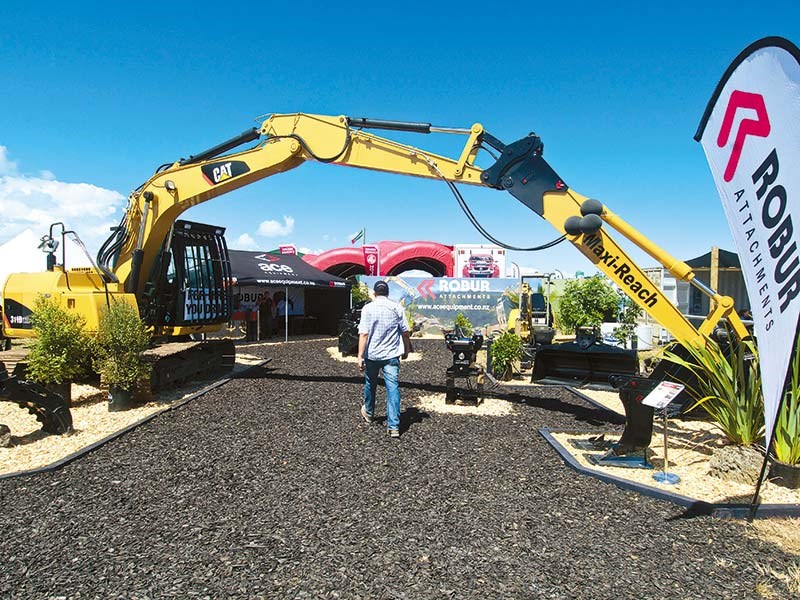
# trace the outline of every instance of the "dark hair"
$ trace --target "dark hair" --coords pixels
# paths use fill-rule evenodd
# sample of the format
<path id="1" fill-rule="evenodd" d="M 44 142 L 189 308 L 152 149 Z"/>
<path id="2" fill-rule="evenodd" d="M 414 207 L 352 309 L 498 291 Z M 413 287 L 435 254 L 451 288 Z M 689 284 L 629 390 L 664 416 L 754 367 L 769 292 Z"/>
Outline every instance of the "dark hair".
<path id="1" fill-rule="evenodd" d="M 389 287 L 386 281 L 380 280 L 374 284 L 373 289 L 376 295 L 383 296 L 389 296 Z"/>

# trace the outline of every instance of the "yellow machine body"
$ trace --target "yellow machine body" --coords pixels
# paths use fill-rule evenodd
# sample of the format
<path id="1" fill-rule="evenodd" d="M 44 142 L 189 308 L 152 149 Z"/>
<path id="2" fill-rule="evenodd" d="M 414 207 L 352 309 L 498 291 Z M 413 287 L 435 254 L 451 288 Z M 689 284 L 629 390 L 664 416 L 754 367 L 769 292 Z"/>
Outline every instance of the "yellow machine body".
<path id="1" fill-rule="evenodd" d="M 3 298 L 19 303 L 26 307 L 32 307 L 38 296 L 57 299 L 60 304 L 68 310 L 77 312 L 85 319 L 87 332 L 95 333 L 98 329 L 102 312 L 111 301 L 124 302 L 139 310 L 135 294 L 123 292 L 119 283 L 104 284 L 102 278 L 94 269 L 84 268 L 70 269 L 66 271 L 57 266 L 53 271 L 30 273 L 14 273 L 9 275 L 3 288 Z M 4 330 L 10 338 L 28 338 L 34 336 L 28 314 L 21 317 L 8 317 L 4 312 Z M 173 337 L 218 331 L 219 325 L 195 325 L 191 326 L 161 327 L 154 329 L 154 334 Z"/>
<path id="2" fill-rule="evenodd" d="M 109 284 L 107 290 L 100 275 L 92 269 L 73 269 L 65 271 L 58 266 L 52 271 L 29 273 L 13 273 L 7 278 L 3 291 L 3 297 L 29 308 L 33 306 L 39 296 L 56 299 L 62 306 L 83 316 L 86 322 L 86 329 L 91 332 L 97 332 L 102 309 L 107 305 L 107 298 L 128 303 L 136 307 L 136 298 L 132 295 L 119 291 L 119 284 Z M 4 315 L 6 332 L 11 337 L 34 337 L 29 315 Z"/>
<path id="3" fill-rule="evenodd" d="M 523 282 L 520 287 L 518 307 L 511 310 L 509 314 L 508 323 L 508 330 L 513 332 L 522 339 L 524 343 L 530 342 L 532 326 L 534 322 L 532 315 L 531 301 L 532 291 L 529 283 Z M 546 320 L 541 320 L 543 325 L 547 325 Z"/>

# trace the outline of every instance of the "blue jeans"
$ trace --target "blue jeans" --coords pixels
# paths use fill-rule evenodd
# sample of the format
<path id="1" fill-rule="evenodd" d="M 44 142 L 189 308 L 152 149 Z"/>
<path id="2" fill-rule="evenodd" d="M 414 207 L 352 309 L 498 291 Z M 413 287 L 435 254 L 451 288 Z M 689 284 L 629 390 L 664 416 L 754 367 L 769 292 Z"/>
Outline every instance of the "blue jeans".
<path id="1" fill-rule="evenodd" d="M 378 375 L 382 368 L 387 394 L 387 430 L 399 430 L 400 426 L 399 420 L 400 406 L 399 373 L 400 359 L 398 357 L 384 360 L 365 360 L 365 374 L 364 403 L 367 414 L 374 415 L 375 397 L 378 384 Z"/>

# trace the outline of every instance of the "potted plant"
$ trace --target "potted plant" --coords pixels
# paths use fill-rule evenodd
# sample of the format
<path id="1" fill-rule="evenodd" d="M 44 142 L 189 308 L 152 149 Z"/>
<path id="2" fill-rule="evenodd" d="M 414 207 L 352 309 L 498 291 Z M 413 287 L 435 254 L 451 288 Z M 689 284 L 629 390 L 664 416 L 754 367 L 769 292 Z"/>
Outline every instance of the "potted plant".
<path id="1" fill-rule="evenodd" d="M 135 307 L 121 301 L 114 301 L 104 310 L 99 324 L 95 355 L 95 367 L 108 387 L 108 409 L 113 412 L 131 408 L 135 390 L 150 373 L 150 365 L 144 361 L 142 353 L 150 344 L 150 337 Z"/>
<path id="2" fill-rule="evenodd" d="M 688 344 L 684 346 L 689 355 L 686 359 L 669 350 L 664 351 L 663 358 L 686 369 L 693 377 L 694 381 L 685 380 L 686 391 L 696 401 L 691 410 L 701 405 L 716 423 L 727 439 L 735 445 L 752 446 L 761 442 L 764 435 L 764 408 L 757 352 L 754 342 L 750 340 L 742 340 L 727 352 L 713 341 L 707 338 L 705 345 L 699 346 Z"/>
<path id="3" fill-rule="evenodd" d="M 580 280 L 567 281 L 558 303 L 557 316 L 559 327 L 564 333 L 572 334 L 578 327 L 598 327 L 606 318 L 616 314 L 618 303 L 618 296 L 607 280 L 600 276 L 595 276 Z"/>
<path id="4" fill-rule="evenodd" d="M 521 359 L 523 354 L 523 346 L 521 338 L 515 334 L 510 332 L 505 332 L 494 338 L 491 344 L 491 367 L 494 374 L 502 380 L 507 380 L 511 379 L 513 363 Z"/>
<path id="5" fill-rule="evenodd" d="M 775 482 L 786 487 L 796 488 L 800 487 L 800 338 L 793 357 L 791 368 L 791 383 L 783 400 L 783 405 L 776 421 L 772 450 L 774 459 L 769 473 Z"/>
<path id="6" fill-rule="evenodd" d="M 31 318 L 31 322 L 35 335 L 26 360 L 26 377 L 32 381 L 43 385 L 63 398 L 68 407 L 71 405 L 71 382 L 88 378 L 91 373 L 91 339 L 85 331 L 85 320 L 80 314 L 67 310 L 55 299 L 41 295 L 35 300 Z"/>
<path id="7" fill-rule="evenodd" d="M 623 348 L 627 348 L 629 343 L 634 350 L 636 349 L 634 342 L 638 341 L 636 337 L 636 330 L 639 318 L 643 313 L 643 309 L 627 297 L 622 297 L 617 319 L 618 326 L 612 331 L 612 336 L 620 343 Z"/>

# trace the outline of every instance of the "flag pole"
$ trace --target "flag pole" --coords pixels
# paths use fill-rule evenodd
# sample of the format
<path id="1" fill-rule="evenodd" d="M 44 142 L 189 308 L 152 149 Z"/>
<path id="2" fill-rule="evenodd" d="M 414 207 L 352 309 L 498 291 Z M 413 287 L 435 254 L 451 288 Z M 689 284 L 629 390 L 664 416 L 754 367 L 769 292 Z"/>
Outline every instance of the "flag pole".
<path id="1" fill-rule="evenodd" d="M 758 505 L 758 501 L 761 487 L 766 475 L 767 466 L 774 442 L 776 426 L 782 410 L 786 396 L 786 387 L 784 384 L 783 392 L 778 404 L 777 410 L 773 424 L 770 438 L 768 442 L 765 455 L 757 482 L 755 491 L 751 502 L 748 520 L 752 522 L 755 517 Z"/>
<path id="2" fill-rule="evenodd" d="M 766 475 L 767 466 L 774 443 L 775 435 L 778 421 L 781 415 L 788 392 L 787 387 L 794 384 L 794 373 L 795 363 L 800 357 L 798 353 L 800 349 L 798 346 L 800 334 L 796 332 L 793 346 L 794 350 L 787 372 L 784 379 L 784 383 L 772 426 L 770 438 L 768 442 L 765 455 L 750 507 L 749 518 L 751 522 L 755 518 L 760 490 Z"/>

